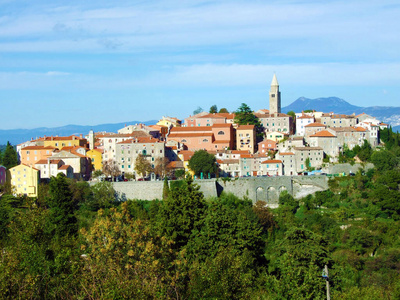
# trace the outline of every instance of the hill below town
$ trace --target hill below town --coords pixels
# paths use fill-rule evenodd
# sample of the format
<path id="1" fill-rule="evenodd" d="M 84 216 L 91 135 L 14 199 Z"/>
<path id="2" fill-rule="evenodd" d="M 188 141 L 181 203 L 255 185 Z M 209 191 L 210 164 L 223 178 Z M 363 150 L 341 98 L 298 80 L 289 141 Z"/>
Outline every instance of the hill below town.
<path id="1" fill-rule="evenodd" d="M 0 130 L 0 145 L 5 145 L 8 140 L 11 144 L 16 145 L 26 141 L 40 137 L 47 136 L 66 136 L 83 134 L 84 135 L 88 134 L 90 130 L 94 130 L 96 132 L 106 131 L 107 132 L 116 132 L 127 125 L 129 125 L 141 123 L 147 125 L 155 124 L 159 121 L 155 120 L 145 121 L 146 122 L 139 121 L 135 121 L 119 123 L 112 124 L 86 125 L 68 125 L 60 127 L 50 128 L 43 127 L 39 128 L 29 129 L 22 129 Z"/>

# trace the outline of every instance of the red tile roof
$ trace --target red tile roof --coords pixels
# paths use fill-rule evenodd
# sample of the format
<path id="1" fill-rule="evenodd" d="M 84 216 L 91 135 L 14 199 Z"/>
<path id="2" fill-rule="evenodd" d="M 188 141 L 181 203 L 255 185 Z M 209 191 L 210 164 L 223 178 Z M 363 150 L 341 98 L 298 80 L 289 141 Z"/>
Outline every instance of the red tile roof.
<path id="1" fill-rule="evenodd" d="M 321 130 L 323 131 L 320 131 L 310 136 L 311 137 L 336 137 L 335 135 L 330 132 L 326 130 Z"/>
<path id="2" fill-rule="evenodd" d="M 306 127 L 326 127 L 326 125 L 324 125 L 318 122 L 313 122 L 315 123 L 311 123 L 304 126 Z"/>
<path id="3" fill-rule="evenodd" d="M 263 161 L 262 164 L 273 163 L 282 163 L 282 161 L 280 160 L 265 160 L 267 161 Z"/>

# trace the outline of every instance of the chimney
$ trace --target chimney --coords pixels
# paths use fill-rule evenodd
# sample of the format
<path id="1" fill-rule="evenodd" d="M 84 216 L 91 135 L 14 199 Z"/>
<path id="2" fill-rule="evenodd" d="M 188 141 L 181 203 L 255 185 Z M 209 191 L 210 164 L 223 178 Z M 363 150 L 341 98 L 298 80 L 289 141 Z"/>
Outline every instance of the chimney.
<path id="1" fill-rule="evenodd" d="M 80 136 L 81 140 L 83 137 L 83 135 L 81 133 Z"/>

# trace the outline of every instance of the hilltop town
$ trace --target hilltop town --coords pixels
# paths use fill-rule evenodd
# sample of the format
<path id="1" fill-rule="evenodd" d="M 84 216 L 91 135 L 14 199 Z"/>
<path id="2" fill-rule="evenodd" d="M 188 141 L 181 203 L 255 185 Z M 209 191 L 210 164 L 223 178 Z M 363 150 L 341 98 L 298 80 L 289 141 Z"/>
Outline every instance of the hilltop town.
<path id="1" fill-rule="evenodd" d="M 201 174 L 202 179 L 210 176 L 229 177 L 304 175 L 311 172 L 318 173 L 324 165 L 339 162 L 340 154 L 357 146 L 361 147 L 367 143 L 370 147 L 375 148 L 380 144 L 379 131 L 389 126 L 364 113 L 359 115 L 345 115 L 332 112 L 306 111 L 292 112 L 285 114 L 281 112 L 281 93 L 276 75 L 274 75 L 270 87 L 268 109 L 262 108 L 252 112 L 245 103 L 236 112 L 218 111 L 213 106 L 209 112 L 201 112 L 181 120 L 173 117 L 163 116 L 157 124 L 148 126 L 141 124 L 128 125 L 115 132 L 90 132 L 86 135 L 58 136 L 46 136 L 24 142 L 17 146 L 20 164 L 10 169 L 10 181 L 17 194 L 25 194 L 32 197 L 37 196 L 39 182 L 47 180 L 59 173 L 64 173 L 67 177 L 83 180 L 93 180 L 97 178 L 110 178 L 118 180 L 153 180 L 166 176 L 173 178 L 185 173 L 196 174 L 189 167 L 189 161 L 198 150 L 204 150 L 214 156 L 218 170 L 215 175 L 209 174 Z M 251 114 L 257 124 L 245 124 L 242 117 Z M 2 171 L 0 180 L 5 181 L 5 172 Z"/>

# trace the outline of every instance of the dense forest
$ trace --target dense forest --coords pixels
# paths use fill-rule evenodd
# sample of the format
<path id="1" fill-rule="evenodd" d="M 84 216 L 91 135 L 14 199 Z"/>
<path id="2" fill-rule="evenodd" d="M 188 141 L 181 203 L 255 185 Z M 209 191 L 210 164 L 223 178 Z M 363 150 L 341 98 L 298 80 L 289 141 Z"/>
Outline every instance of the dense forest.
<path id="1" fill-rule="evenodd" d="M 219 198 L 205 199 L 192 179 L 164 182 L 164 199 L 149 201 L 135 200 L 119 201 L 111 183 L 104 182 L 91 186 L 86 182 L 72 181 L 60 174 L 47 184 L 41 184 L 38 198 L 14 197 L 7 186 L 1 187 L 0 214 L 1 247 L 0 282 L 0 298 L 82 299 L 326 299 L 326 278 L 322 277 L 324 266 L 328 267 L 331 299 L 400 299 L 400 173 L 399 166 L 400 150 L 399 135 L 389 130 L 382 131 L 381 138 L 385 146 L 366 154 L 365 160 L 374 163 L 374 168 L 367 171 L 360 169 L 355 175 L 333 178 L 329 182 L 330 189 L 298 200 L 286 193 L 281 193 L 279 209 L 268 209 L 261 200 L 254 205 L 248 198 L 241 199 L 231 194 L 222 194 Z M 342 159 L 353 159 L 355 154 L 347 150 Z"/>

